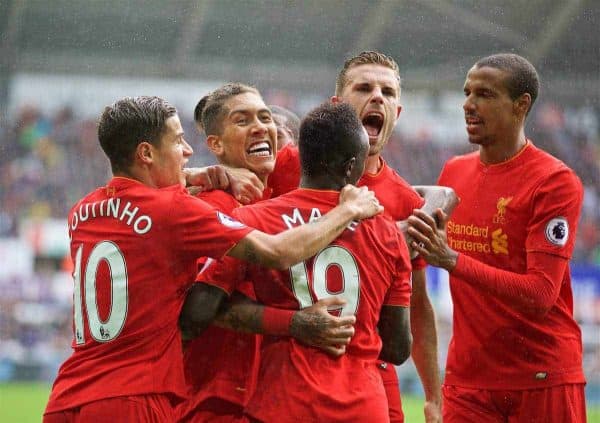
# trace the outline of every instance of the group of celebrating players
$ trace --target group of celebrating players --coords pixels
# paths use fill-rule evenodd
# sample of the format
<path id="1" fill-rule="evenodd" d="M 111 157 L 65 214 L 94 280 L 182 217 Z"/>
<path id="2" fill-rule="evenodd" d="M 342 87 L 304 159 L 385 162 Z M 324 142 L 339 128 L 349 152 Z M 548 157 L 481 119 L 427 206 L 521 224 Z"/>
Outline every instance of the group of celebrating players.
<path id="1" fill-rule="evenodd" d="M 463 106 L 468 138 L 479 150 L 447 161 L 435 186 L 410 186 L 383 160 L 382 153 L 400 115 L 400 73 L 395 60 L 379 52 L 364 52 L 346 61 L 338 76 L 332 100 L 315 108 L 304 117 L 298 131 L 292 124 L 294 116 L 265 104 L 258 90 L 242 83 L 227 83 L 200 99 L 193 115 L 219 165 L 200 169 L 184 169 L 193 150 L 185 139 L 176 109 L 159 97 L 123 98 L 105 109 L 99 120 L 98 139 L 112 167 L 113 179 L 76 203 L 68 217 L 74 273 L 73 353 L 61 366 L 44 415 L 44 422 L 399 422 L 404 421 L 395 367 L 412 355 L 425 392 L 424 417 L 427 422 L 582 422 L 586 421 L 581 333 L 574 319 L 569 267 L 583 196 L 582 184 L 571 168 L 537 147 L 525 135 L 525 120 L 539 92 L 538 72 L 525 58 L 514 54 L 497 54 L 478 60 L 465 77 Z M 448 270 L 454 310 L 453 329 L 443 387 L 439 376 L 435 314 L 427 293 L 425 270 L 427 263 Z"/>

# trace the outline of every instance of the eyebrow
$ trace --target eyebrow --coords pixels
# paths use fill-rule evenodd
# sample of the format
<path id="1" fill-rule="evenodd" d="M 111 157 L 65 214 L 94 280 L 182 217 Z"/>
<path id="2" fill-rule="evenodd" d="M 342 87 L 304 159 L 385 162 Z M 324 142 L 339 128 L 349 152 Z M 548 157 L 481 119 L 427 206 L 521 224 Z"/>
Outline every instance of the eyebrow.
<path id="1" fill-rule="evenodd" d="M 233 109 L 229 114 L 230 118 L 236 114 L 243 114 L 248 115 L 246 114 L 251 114 L 253 109 L 244 108 L 241 108 L 237 109 Z M 258 114 L 267 113 L 272 116 L 272 112 L 267 108 L 259 108 L 256 113 Z"/>

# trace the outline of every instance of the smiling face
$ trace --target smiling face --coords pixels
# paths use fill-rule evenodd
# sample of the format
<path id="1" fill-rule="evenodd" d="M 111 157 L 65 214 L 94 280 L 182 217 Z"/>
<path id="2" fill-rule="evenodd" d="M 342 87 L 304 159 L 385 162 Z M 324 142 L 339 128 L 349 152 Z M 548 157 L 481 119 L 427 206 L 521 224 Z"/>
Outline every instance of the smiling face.
<path id="1" fill-rule="evenodd" d="M 183 173 L 183 169 L 193 152 L 192 147 L 184 140 L 184 133 L 178 115 L 173 115 L 165 121 L 165 128 L 157 145 L 152 147 L 152 157 L 151 178 L 154 185 L 158 188 L 179 184 L 185 186 L 186 181 Z"/>
<path id="2" fill-rule="evenodd" d="M 249 169 L 262 179 L 269 175 L 273 170 L 275 162 L 276 150 L 277 130 L 270 111 L 259 94 L 252 92 L 247 92 L 233 97 L 224 104 L 224 113 L 220 125 L 221 129 L 219 135 L 211 135 L 206 139 L 209 147 L 217 157 L 221 163 L 234 167 L 239 167 Z"/>
<path id="3" fill-rule="evenodd" d="M 496 68 L 486 66 L 481 68 L 475 67 L 471 68 L 467 75 L 464 87 L 465 100 L 463 106 L 468 137 L 471 143 L 486 147 L 495 145 L 513 139 L 523 125 L 526 111 L 517 100 L 512 100 L 506 85 L 506 81 L 509 76 L 507 72 Z"/>
<path id="4" fill-rule="evenodd" d="M 399 102 L 400 88 L 397 74 L 390 68 L 377 64 L 362 64 L 348 69 L 346 76 L 346 83 L 339 95 L 332 98 L 334 102 L 339 101 L 348 103 L 353 107 L 367 132 L 369 139 L 369 156 L 378 156 L 390 137 L 399 116 L 401 109 Z"/>

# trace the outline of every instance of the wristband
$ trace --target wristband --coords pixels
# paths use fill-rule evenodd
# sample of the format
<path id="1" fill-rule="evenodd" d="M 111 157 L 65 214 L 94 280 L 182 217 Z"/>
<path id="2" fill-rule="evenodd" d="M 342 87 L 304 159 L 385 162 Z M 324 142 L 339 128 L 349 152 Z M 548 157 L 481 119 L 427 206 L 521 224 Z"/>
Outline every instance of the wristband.
<path id="1" fill-rule="evenodd" d="M 271 307 L 265 307 L 263 311 L 262 322 L 263 333 L 270 335 L 279 335 L 290 336 L 290 327 L 293 316 L 297 310 L 280 309 Z"/>

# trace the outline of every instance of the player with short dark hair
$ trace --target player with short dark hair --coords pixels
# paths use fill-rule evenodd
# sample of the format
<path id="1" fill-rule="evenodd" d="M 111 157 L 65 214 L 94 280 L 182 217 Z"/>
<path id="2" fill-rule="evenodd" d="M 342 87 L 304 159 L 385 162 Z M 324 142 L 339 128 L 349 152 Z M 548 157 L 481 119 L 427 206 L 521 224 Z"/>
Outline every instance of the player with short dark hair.
<path id="1" fill-rule="evenodd" d="M 207 267 L 199 276 L 205 286 L 195 286 L 197 292 L 213 293 L 213 300 L 219 303 L 241 281 L 248 279 L 253 281 L 258 301 L 267 305 L 294 310 L 310 306 L 322 298 L 338 294 L 347 300 L 338 312 L 342 315 L 356 315 L 355 333 L 344 354 L 336 358 L 288 337 L 264 335 L 261 351 L 261 363 L 256 390 L 246 409 L 251 419 L 262 421 L 388 421 L 387 398 L 377 370 L 377 359 L 380 355 L 397 364 L 407 359 L 410 353 L 411 339 L 408 307 L 410 300 L 410 261 L 404 238 L 394 223 L 383 215 L 348 227 L 339 238 L 312 258 L 285 271 L 273 272 L 258 266 L 245 266 L 234 260 L 221 260 Z M 299 146 L 303 170 L 300 188 L 277 198 L 237 209 L 233 213 L 271 233 L 306 224 L 331 208 L 338 189 L 348 183 L 355 183 L 362 175 L 368 148 L 367 134 L 350 105 L 326 103 L 309 113 L 301 124 Z"/>
<path id="2" fill-rule="evenodd" d="M 346 61 L 336 81 L 336 95 L 330 100 L 351 104 L 368 133 L 370 146 L 364 173 L 358 184 L 374 190 L 385 208 L 385 213 L 395 221 L 405 221 L 415 208 L 421 207 L 430 214 L 439 206 L 450 212 L 457 199 L 449 189 L 438 187 L 421 187 L 419 194 L 386 163 L 381 154 L 392 133 L 401 111 L 400 98 L 401 90 L 398 66 L 393 58 L 378 52 L 363 52 Z M 426 289 L 425 261 L 418 257 L 412 261 L 413 269 L 412 280 L 413 288 L 410 307 L 413 342 L 412 357 L 418 371 L 425 393 L 424 413 L 427 423 L 439 422 L 441 418 L 441 386 L 437 356 L 437 334 L 434 311 Z M 297 149 L 285 146 L 279 153 L 275 168 L 269 179 L 275 197 L 297 187 L 300 174 Z M 382 361 L 379 365 L 388 397 L 391 422 L 404 422 L 397 375 L 394 367 Z"/>
<path id="3" fill-rule="evenodd" d="M 494 422 L 503 421 L 584 422 L 586 418 L 581 332 L 573 316 L 573 302 L 569 261 L 573 250 L 583 194 L 582 185 L 575 173 L 562 162 L 538 148 L 525 135 L 525 120 L 538 94 L 539 84 L 536 70 L 528 60 L 515 54 L 496 54 L 480 60 L 468 71 L 464 85 L 465 100 L 463 106 L 469 143 L 479 146 L 479 151 L 450 159 L 441 172 L 439 183 L 452 187 L 462 199 L 450 220 L 439 211 L 438 220 L 447 221 L 446 230 L 438 229 L 432 218 L 417 211 L 409 220 L 411 234 L 415 239 L 414 246 L 429 263 L 449 270 L 453 309 L 453 336 L 449 347 L 443 393 L 443 422 Z"/>
<path id="4" fill-rule="evenodd" d="M 255 388 L 260 336 L 237 332 L 211 325 L 198 337 L 190 341 L 184 349 L 184 363 L 187 383 L 191 386 L 188 400 L 179 407 L 180 420 L 188 422 L 223 422 L 232 421 L 242 416 L 244 407 Z M 207 146 L 221 165 L 251 170 L 265 184 L 274 164 L 276 137 L 274 120 L 258 91 L 240 83 L 230 83 L 218 88 L 201 99 L 195 109 L 196 123 L 200 129 L 203 109 L 217 99 L 223 111 L 213 126 L 214 132 L 207 133 Z M 347 332 L 348 342 L 353 330 L 346 327 L 354 321 L 348 317 L 340 318 L 326 314 L 326 305 L 336 305 L 328 300 L 326 304 L 320 303 L 313 307 L 289 313 L 290 331 L 299 335 L 303 334 L 303 327 L 317 319 L 327 318 L 327 330 L 335 328 Z M 197 196 L 222 212 L 230 214 L 241 205 L 230 193 L 220 190 L 201 191 Z M 245 283 L 238 286 L 235 294 L 237 299 L 246 301 L 245 297 L 256 299 L 251 283 Z M 260 332 L 270 332 L 270 327 L 261 325 Z M 266 189 L 262 199 L 269 199 L 270 189 Z M 279 310 L 266 309 L 267 319 L 270 312 L 277 314 Z M 244 90 L 232 90 L 231 86 L 248 87 Z M 199 262 L 199 270 L 205 264 L 206 260 L 202 258 Z M 339 342 L 340 337 L 336 335 L 330 342 Z M 328 332 L 319 335 L 327 338 Z M 318 328 L 312 330 L 318 332 Z"/>
<path id="5" fill-rule="evenodd" d="M 380 209 L 374 197 L 355 188 L 345 188 L 351 202 L 342 200 L 338 208 L 317 223 L 273 236 L 254 230 L 218 211 L 186 192 L 184 167 L 193 151 L 186 141 L 176 110 L 168 102 L 156 97 L 123 98 L 105 109 L 99 121 L 99 141 L 110 160 L 114 176 L 106 185 L 88 194 L 71 209 L 68 217 L 71 254 L 74 264 L 73 354 L 63 363 L 56 378 L 44 416 L 44 422 L 99 421 L 174 421 L 173 405 L 185 397 L 181 344 L 177 320 L 187 290 L 195 273 L 196 258 L 201 256 L 221 257 L 227 255 L 272 266 L 285 268 L 312 255 L 330 242 L 354 219 L 367 216 Z"/>

